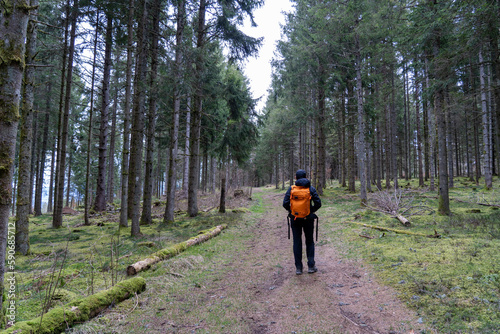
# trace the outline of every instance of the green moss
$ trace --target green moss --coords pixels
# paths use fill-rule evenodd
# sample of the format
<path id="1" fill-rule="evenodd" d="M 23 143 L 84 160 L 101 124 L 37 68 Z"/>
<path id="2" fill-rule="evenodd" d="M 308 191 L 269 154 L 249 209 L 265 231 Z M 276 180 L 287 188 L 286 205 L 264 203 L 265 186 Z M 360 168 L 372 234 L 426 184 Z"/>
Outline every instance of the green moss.
<path id="1" fill-rule="evenodd" d="M 136 293 L 139 293 L 145 290 L 146 283 L 143 277 L 135 277 L 121 282 L 107 290 L 99 292 L 91 296 L 73 301 L 63 306 L 52 309 L 41 317 L 26 321 L 17 323 L 5 331 L 5 333 L 13 333 L 17 331 L 17 333 L 59 333 L 63 331 L 74 323 L 86 321 L 96 315 L 108 306 L 128 298 Z"/>

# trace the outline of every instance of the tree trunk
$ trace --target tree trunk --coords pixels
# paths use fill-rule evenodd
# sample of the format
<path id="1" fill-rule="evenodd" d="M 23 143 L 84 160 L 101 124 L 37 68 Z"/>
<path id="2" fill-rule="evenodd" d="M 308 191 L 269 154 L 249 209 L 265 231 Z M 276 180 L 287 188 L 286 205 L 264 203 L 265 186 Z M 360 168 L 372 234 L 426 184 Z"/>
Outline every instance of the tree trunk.
<path id="1" fill-rule="evenodd" d="M 34 215 L 38 216 L 42 215 L 42 197 L 44 178 L 45 166 L 47 150 L 49 128 L 50 118 L 50 111 L 51 109 L 50 98 L 52 95 L 52 85 L 50 80 L 47 87 L 46 106 L 44 122 L 43 131 L 42 146 L 40 154 L 40 161 L 38 169 L 38 175 L 36 184 L 35 195 L 35 208 Z"/>
<path id="2" fill-rule="evenodd" d="M 36 45 L 37 41 L 37 21 L 31 18 L 28 23 L 26 37 L 26 51 L 24 58 L 26 63 L 22 91 L 22 101 L 20 127 L 19 161 L 16 218 L 15 223 L 16 227 L 15 240 L 15 250 L 23 255 L 27 255 L 30 251 L 29 236 L 30 193 L 32 193 L 31 179 L 33 131 L 33 112 L 35 77 L 35 60 L 37 53 Z M 34 9 L 30 14 L 36 19 L 38 10 Z M 35 0 L 30 4 L 37 8 L 39 2 Z"/>
<path id="3" fill-rule="evenodd" d="M 116 133 L 117 114 L 118 102 L 118 89 L 119 75 L 118 71 L 115 71 L 115 76 L 114 81 L 115 85 L 114 90 L 113 104 L 111 117 L 111 121 L 110 140 L 108 158 L 108 169 L 107 176 L 108 174 L 107 189 L 107 194 L 106 198 L 108 203 L 114 203 L 115 177 L 115 155 Z"/>
<path id="4" fill-rule="evenodd" d="M 94 99 L 95 77 L 96 64 L 97 50 L 98 36 L 99 26 L 99 11 L 97 11 L 96 16 L 96 26 L 94 40 L 94 50 L 92 67 L 91 86 L 90 106 L 87 145 L 86 170 L 85 192 L 84 209 L 84 224 L 88 226 L 90 223 L 89 219 L 90 197 L 90 179 L 91 159 L 92 143 L 93 113 Z"/>
<path id="5" fill-rule="evenodd" d="M 96 193 L 94 207 L 95 211 L 100 212 L 106 210 L 106 169 L 108 126 L 110 98 L 110 94 L 109 90 L 110 86 L 111 58 L 111 53 L 113 45 L 112 35 L 113 25 L 113 21 L 109 11 L 106 15 L 107 25 L 106 25 L 105 48 L 102 86 L 101 109 L 99 140 L 98 176 L 97 178 Z"/>
<path id="6" fill-rule="evenodd" d="M 397 154 L 397 131 L 398 133 L 397 124 L 396 109 L 395 92 L 395 88 L 396 90 L 394 79 L 395 73 L 394 64 L 392 64 L 390 69 L 391 73 L 391 84 L 392 88 L 391 93 L 390 119 L 390 127 L 391 133 L 390 131 L 391 137 L 391 158 L 390 156 L 391 164 L 391 168 L 392 176 L 394 184 L 394 189 L 399 189 L 398 182 L 398 177 Z"/>
<path id="7" fill-rule="evenodd" d="M 430 184 L 430 191 L 435 191 L 435 170 L 434 151 L 435 151 L 434 147 L 436 140 L 435 117 L 431 103 L 430 97 L 426 101 L 428 116 L 428 131 L 429 135 L 428 139 L 429 153 L 429 166 L 430 174 L 429 172 Z M 428 61 L 426 58 L 426 88 L 429 89 L 430 87 L 430 77 L 428 65 Z"/>
<path id="8" fill-rule="evenodd" d="M 447 88 L 444 92 L 444 102 L 445 106 L 444 109 L 445 113 L 446 131 L 446 145 L 447 149 L 448 171 L 448 184 L 449 188 L 454 188 L 454 179 L 453 156 L 452 136 L 451 121 L 451 112 L 449 94 Z"/>
<path id="9" fill-rule="evenodd" d="M 326 185 L 326 150 L 325 145 L 326 139 L 324 127 L 325 121 L 325 108 L 326 110 L 325 101 L 326 97 L 325 92 L 325 70 L 320 59 L 319 64 L 319 71 L 318 94 L 318 108 L 319 112 L 318 117 L 318 154 L 317 158 L 318 162 L 318 175 L 317 190 L 319 195 L 323 195 L 323 190 Z"/>
<path id="10" fill-rule="evenodd" d="M 198 16 L 197 37 L 197 55 L 195 65 L 195 98 L 193 111 L 191 117 L 192 117 L 190 135 L 191 133 L 190 148 L 189 184 L 188 189 L 188 215 L 191 217 L 198 216 L 198 211 L 197 196 L 199 185 L 199 159 L 200 139 L 201 121 L 203 98 L 203 87 L 202 76 L 205 67 L 204 62 L 203 51 L 205 44 L 206 31 L 205 26 L 206 0 L 200 0 Z"/>
<path id="11" fill-rule="evenodd" d="M 164 224 L 173 223 L 175 219 L 174 211 L 175 207 L 175 197 L 177 168 L 178 145 L 179 123 L 180 112 L 181 92 L 182 70 L 183 51 L 182 46 L 184 30 L 186 19 L 185 0 L 180 0 L 177 4 L 177 22 L 174 76 L 174 87 L 173 91 L 174 95 L 174 110 L 172 115 L 172 119 L 170 141 L 170 160 L 168 174 L 166 208 L 164 218 Z"/>
<path id="12" fill-rule="evenodd" d="M 414 97 L 415 107 L 415 114 L 417 142 L 417 151 L 418 169 L 419 183 L 419 187 L 424 187 L 424 176 L 423 165 L 422 146 L 421 126 L 420 107 L 420 91 L 419 93 L 420 82 L 418 78 L 418 73 L 416 68 L 414 73 L 415 83 Z"/>
<path id="13" fill-rule="evenodd" d="M 57 210 L 58 191 L 59 189 L 58 184 L 59 180 L 61 152 L 60 151 L 62 136 L 62 127 L 64 110 L 66 75 L 67 68 L 66 67 L 68 52 L 68 40 L 70 20 L 70 0 L 66 0 L 66 16 L 64 22 L 65 27 L 64 32 L 63 50 L 61 72 L 61 78 L 59 102 L 57 133 L 55 144 L 56 156 L 56 160 L 53 184 L 53 191 L 50 192 L 49 196 L 54 195 L 49 199 L 53 199 L 53 220 L 53 226 L 54 224 L 54 215 Z"/>
<path id="14" fill-rule="evenodd" d="M 186 193 L 188 189 L 189 169 L 189 165 L 190 157 L 189 159 L 190 149 L 190 132 L 191 114 L 190 110 L 191 106 L 190 99 L 189 97 L 187 102 L 186 123 L 185 137 L 184 156 L 184 162 L 182 191 Z"/>
<path id="15" fill-rule="evenodd" d="M 483 137 L 483 163 L 485 182 L 486 189 L 490 190 L 492 187 L 492 172 L 491 145 L 491 137 L 490 128 L 489 124 L 491 120 L 491 116 L 488 109 L 487 100 L 486 74 L 485 65 L 483 57 L 483 51 L 481 45 L 479 52 L 480 85 L 481 89 L 481 103 L 482 115 Z"/>
<path id="16" fill-rule="evenodd" d="M 226 196 L 226 169 L 227 163 L 223 161 L 221 162 L 222 166 L 222 167 L 220 171 L 220 187 L 221 191 L 220 196 L 219 213 L 224 213 L 226 212 L 225 208 Z"/>
<path id="17" fill-rule="evenodd" d="M 73 63 L 74 53 L 75 49 L 76 29 L 78 14 L 78 0 L 74 0 L 72 11 L 71 24 L 72 24 L 70 36 L 70 44 L 68 52 L 68 65 L 65 89 L 66 89 L 64 105 L 64 112 L 62 116 L 62 120 L 60 148 L 58 148 L 60 155 L 59 164 L 58 168 L 59 172 L 56 172 L 57 180 L 56 184 L 57 186 L 55 202 L 55 208 L 53 216 L 53 228 L 60 228 L 62 225 L 62 216 L 64 185 L 66 157 L 70 109 Z"/>
<path id="18" fill-rule="evenodd" d="M 38 126 L 32 127 L 32 134 L 31 156 L 30 177 L 29 186 L 30 184 L 29 191 L 29 202 L 28 206 L 29 210 L 29 214 L 33 214 L 33 196 L 35 183 L 35 179 L 37 176 L 37 170 L 36 168 L 38 164 L 39 154 L 39 150 L 38 146 L 39 146 L 38 140 L 33 141 L 34 138 L 38 138 L 39 134 L 38 133 Z M 38 111 L 33 114 L 33 124 L 38 125 Z"/>
<path id="19" fill-rule="evenodd" d="M 119 227 L 128 227 L 128 200 L 129 166 L 130 132 L 130 112 L 132 80 L 132 69 L 133 63 L 132 54 L 134 42 L 133 33 L 135 0 L 129 0 L 129 5 L 127 29 L 128 40 L 127 45 L 126 81 L 125 86 L 125 104 L 123 112 L 124 116 L 123 131 L 123 144 L 122 153 L 121 176 L 121 199 L 120 203 L 121 207 L 120 212 L 120 220 Z"/>
<path id="20" fill-rule="evenodd" d="M 71 180 L 71 172 L 72 168 L 73 152 L 73 138 L 70 143 L 70 149 L 68 167 L 67 181 L 66 196 L 66 202 L 65 206 L 68 207 L 69 207 L 70 186 Z"/>
<path id="21" fill-rule="evenodd" d="M 147 43 L 146 38 L 148 11 L 148 0 L 140 0 L 138 6 L 140 11 L 137 35 L 137 47 L 136 68 L 134 84 L 134 96 L 132 118 L 130 163 L 129 170 L 129 200 L 132 199 L 131 212 L 132 216 L 131 237 L 141 236 L 139 222 L 140 214 L 142 165 L 144 126 L 145 92 L 146 88 L 144 83 L 147 75 Z"/>
<path id="22" fill-rule="evenodd" d="M 347 138 L 348 144 L 347 142 L 348 148 L 348 191 L 352 192 L 356 192 L 355 185 L 355 177 L 356 173 L 355 166 L 355 152 L 354 141 L 355 143 L 354 134 L 354 126 L 355 122 L 354 115 L 350 101 L 354 100 L 353 99 L 353 90 L 351 86 L 352 85 L 348 85 L 348 107 L 347 105 L 348 115 L 348 131 Z"/>
<path id="23" fill-rule="evenodd" d="M 146 157 L 145 172 L 143 192 L 143 209 L 141 217 L 140 224 L 145 225 L 150 225 L 152 222 L 151 212 L 152 208 L 153 172 L 154 148 L 154 138 L 156 123 L 156 114 L 158 94 L 157 82 L 158 60 L 158 36 L 160 35 L 159 26 L 160 0 L 153 0 L 152 24 L 153 30 L 150 37 L 147 39 L 151 40 L 151 66 L 149 88 L 150 86 L 149 95 L 148 122 L 148 126 L 146 134 Z"/>
<path id="24" fill-rule="evenodd" d="M 56 146 L 56 139 L 54 136 L 53 141 L 51 160 L 50 176 L 49 185 L 48 199 L 47 208 L 47 212 L 52 212 L 53 210 L 53 200 L 54 190 L 53 192 L 55 175 L 56 149 L 55 144 Z"/>
<path id="25" fill-rule="evenodd" d="M 6 252 L 15 250 L 15 240 L 14 229 L 9 224 L 10 206 L 12 202 L 12 180 L 14 172 L 14 166 L 19 109 L 23 74 L 25 67 L 24 57 L 25 53 L 25 44 L 29 14 L 26 10 L 24 1 L 13 0 L 9 2 L 10 8 L 3 4 L 0 8 L 0 35 L 4 41 L 0 46 L 2 57 L 0 64 L 0 103 L 0 148 L 0 286 L 4 287 L 4 275 L 7 271 L 14 275 L 15 267 L 12 263 L 12 258 L 8 258 L 10 265 L 6 267 Z M 0 309 L 2 309 L 4 288 L 0 292 Z M 0 320 L 4 320 L 2 315 Z"/>
<path id="26" fill-rule="evenodd" d="M 359 41 L 359 37 L 356 33 L 355 39 L 356 47 L 356 76 L 357 108 L 357 121 L 358 125 L 357 136 L 357 149 L 359 166 L 358 166 L 360 181 L 360 195 L 361 205 L 364 206 L 367 204 L 367 194 L 366 185 L 367 181 L 366 172 L 366 154 L 365 131 L 365 115 L 363 103 L 363 92 L 361 72 L 361 51 Z"/>

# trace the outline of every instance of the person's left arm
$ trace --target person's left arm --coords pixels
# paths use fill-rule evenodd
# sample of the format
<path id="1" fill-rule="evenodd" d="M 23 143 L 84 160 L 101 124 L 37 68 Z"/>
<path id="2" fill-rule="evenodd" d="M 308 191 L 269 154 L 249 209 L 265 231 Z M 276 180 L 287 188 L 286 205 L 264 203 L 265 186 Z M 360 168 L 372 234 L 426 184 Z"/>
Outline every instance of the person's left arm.
<path id="1" fill-rule="evenodd" d="M 314 205 L 311 205 L 311 213 L 313 213 L 317 211 L 321 206 L 322 205 L 321 200 L 315 188 L 311 186 L 310 188 L 311 198 L 312 201 Z"/>

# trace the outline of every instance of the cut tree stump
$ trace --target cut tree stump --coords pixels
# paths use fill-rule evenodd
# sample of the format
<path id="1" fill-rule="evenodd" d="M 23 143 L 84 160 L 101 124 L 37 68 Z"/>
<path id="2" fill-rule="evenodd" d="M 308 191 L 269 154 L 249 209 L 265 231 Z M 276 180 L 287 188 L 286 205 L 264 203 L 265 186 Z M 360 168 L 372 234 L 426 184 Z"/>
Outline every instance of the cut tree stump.
<path id="1" fill-rule="evenodd" d="M 146 282 L 144 278 L 140 277 L 134 277 L 118 283 L 110 289 L 102 291 L 87 297 L 75 300 L 62 306 L 56 307 L 50 310 L 41 317 L 38 317 L 28 321 L 18 322 L 13 326 L 7 329 L 4 333 L 41 333 L 39 334 L 59 333 L 63 332 L 69 327 L 76 323 L 82 323 L 94 317 L 110 306 L 118 303 L 145 290 L 146 286 Z"/>
<path id="2" fill-rule="evenodd" d="M 193 237 L 188 240 L 174 245 L 170 247 L 166 248 L 154 253 L 147 258 L 143 260 L 137 262 L 127 267 L 127 275 L 132 276 L 136 274 L 141 271 L 149 269 L 152 265 L 159 262 L 170 258 L 182 252 L 189 247 L 201 243 L 214 237 L 227 227 L 226 225 L 219 225 L 209 230 L 201 231 L 197 236 Z"/>

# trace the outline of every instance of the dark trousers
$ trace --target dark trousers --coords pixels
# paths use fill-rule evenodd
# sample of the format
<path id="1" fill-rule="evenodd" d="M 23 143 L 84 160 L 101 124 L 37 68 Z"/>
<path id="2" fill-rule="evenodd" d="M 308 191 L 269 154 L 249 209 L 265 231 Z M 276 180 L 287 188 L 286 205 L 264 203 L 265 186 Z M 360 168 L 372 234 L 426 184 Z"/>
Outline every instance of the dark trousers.
<path id="1" fill-rule="evenodd" d="M 305 241 L 306 247 L 307 263 L 309 268 L 314 267 L 315 263 L 314 258 L 314 254 L 315 250 L 313 234 L 314 230 L 314 219 L 298 219 L 291 218 L 291 225 L 293 237 L 293 249 L 295 261 L 295 265 L 297 269 L 303 269 L 302 260 L 302 231 L 304 231 Z"/>

